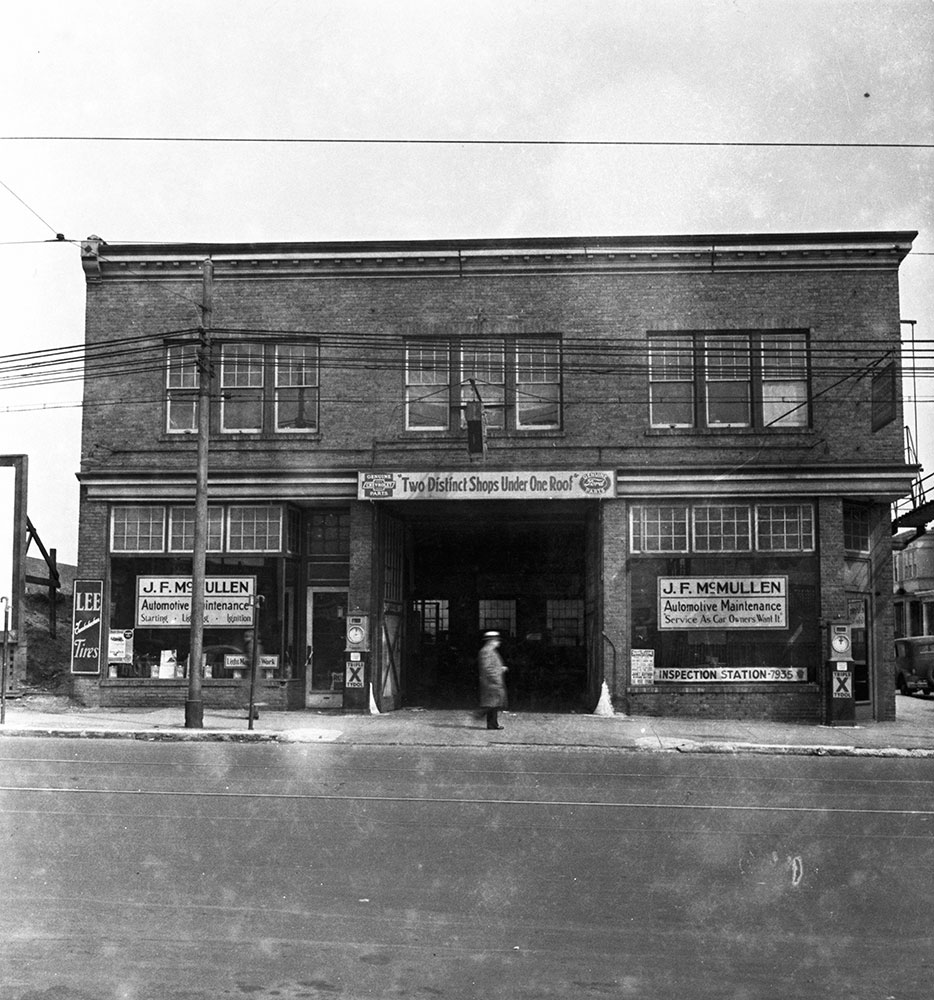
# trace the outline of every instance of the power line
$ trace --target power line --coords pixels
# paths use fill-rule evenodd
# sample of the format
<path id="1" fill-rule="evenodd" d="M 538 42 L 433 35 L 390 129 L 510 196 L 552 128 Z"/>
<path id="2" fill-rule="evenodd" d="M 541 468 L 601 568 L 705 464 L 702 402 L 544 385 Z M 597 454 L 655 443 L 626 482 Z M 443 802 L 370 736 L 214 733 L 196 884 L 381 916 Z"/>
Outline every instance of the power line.
<path id="1" fill-rule="evenodd" d="M 33 215 L 51 231 L 56 234 L 56 239 L 60 241 L 64 239 L 63 235 L 53 227 L 4 182 L 0 179 L 0 184 L 5 189 Z"/>
<path id="2" fill-rule="evenodd" d="M 223 136 L 155 136 L 74 135 L 0 135 L 0 141 L 29 142 L 75 142 L 253 144 L 379 145 L 456 146 L 595 147 L 770 148 L 887 149 L 933 149 L 934 143 L 896 142 L 861 142 L 706 140 L 516 139 L 462 138 L 301 137 Z"/>

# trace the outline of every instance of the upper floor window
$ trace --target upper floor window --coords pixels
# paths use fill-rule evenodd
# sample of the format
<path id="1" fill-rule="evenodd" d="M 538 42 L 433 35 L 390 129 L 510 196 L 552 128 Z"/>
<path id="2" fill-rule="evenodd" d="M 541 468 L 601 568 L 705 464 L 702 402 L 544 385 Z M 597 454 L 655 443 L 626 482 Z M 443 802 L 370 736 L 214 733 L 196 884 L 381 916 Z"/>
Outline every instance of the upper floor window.
<path id="1" fill-rule="evenodd" d="M 193 343 L 168 346 L 166 369 L 166 411 L 167 431 L 171 433 L 190 433 L 197 430 L 197 397 L 199 385 L 198 345 Z"/>
<path id="2" fill-rule="evenodd" d="M 555 337 L 528 338 L 493 338 L 456 340 L 408 341 L 405 350 L 405 417 L 407 430 L 446 431 L 462 425 L 465 404 L 478 399 L 483 403 L 487 427 L 515 430 L 537 430 L 558 429 L 561 424 L 561 365 L 559 340 Z"/>
<path id="3" fill-rule="evenodd" d="M 843 528 L 844 548 L 849 551 L 865 553 L 870 551 L 871 528 L 870 521 L 870 512 L 868 506 L 844 501 L 843 506 Z"/>
<path id="4" fill-rule="evenodd" d="M 218 409 L 214 427 L 224 433 L 305 433 L 318 430 L 319 406 L 319 368 L 317 343 L 230 342 L 220 342 L 216 358 Z M 169 433 L 194 433 L 197 429 L 197 397 L 199 385 L 198 344 L 187 343 L 168 346 L 166 358 L 166 428 Z"/>
<path id="5" fill-rule="evenodd" d="M 730 333 L 685 333 L 651 335 L 649 342 L 650 421 L 652 427 L 757 428 L 809 426 L 807 336 L 801 332 Z"/>

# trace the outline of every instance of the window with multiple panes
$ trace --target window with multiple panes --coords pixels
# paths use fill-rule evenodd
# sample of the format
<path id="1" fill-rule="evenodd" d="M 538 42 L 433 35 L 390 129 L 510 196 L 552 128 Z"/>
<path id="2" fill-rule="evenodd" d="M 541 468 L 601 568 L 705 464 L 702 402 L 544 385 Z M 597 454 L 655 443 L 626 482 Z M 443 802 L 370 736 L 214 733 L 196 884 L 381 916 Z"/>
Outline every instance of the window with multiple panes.
<path id="1" fill-rule="evenodd" d="M 419 619 L 422 642 L 435 643 L 446 635 L 449 629 L 449 601 L 445 599 L 426 599 L 413 602 L 413 607 Z"/>
<path id="2" fill-rule="evenodd" d="M 848 502 L 843 503 L 843 528 L 844 548 L 849 551 L 864 553 L 870 551 L 870 542 L 871 532 L 869 508 L 865 505 Z"/>
<path id="3" fill-rule="evenodd" d="M 505 636 L 514 636 L 516 632 L 516 601 L 511 599 L 496 599 L 494 600 L 479 600 L 478 605 L 479 620 L 478 624 L 481 631 L 493 630 L 501 632 Z"/>
<path id="4" fill-rule="evenodd" d="M 317 429 L 319 397 L 318 386 L 318 345 L 291 345 L 275 345 L 275 429 L 280 432 L 301 432 Z"/>
<path id="5" fill-rule="evenodd" d="M 168 346 L 166 358 L 166 428 L 169 433 L 191 433 L 197 431 L 197 397 L 199 385 L 198 344 L 190 343 Z"/>
<path id="6" fill-rule="evenodd" d="M 278 551 L 282 549 L 282 509 L 278 507 L 258 506 L 231 506 L 228 510 L 228 551 L 233 552 L 252 553 Z"/>
<path id="7" fill-rule="evenodd" d="M 667 333 L 649 336 L 650 425 L 654 427 L 679 428 L 799 428 L 808 426 L 808 344 L 805 332 L 778 331 L 770 332 Z"/>
<path id="8" fill-rule="evenodd" d="M 220 424 L 222 432 L 260 432 L 263 428 L 265 365 L 264 345 L 255 343 L 226 343 L 221 345 L 220 368 Z"/>
<path id="9" fill-rule="evenodd" d="M 463 426 L 463 407 L 479 398 L 483 404 L 487 427 L 515 430 L 554 430 L 561 426 L 561 368 L 560 343 L 557 337 L 524 338 L 466 338 L 462 340 L 409 340 L 405 346 L 405 417 L 407 430 L 446 431 Z"/>
<path id="10" fill-rule="evenodd" d="M 632 508 L 631 515 L 631 543 L 633 552 L 658 552 L 682 553 L 688 551 L 688 509 L 686 505 L 640 505 Z"/>
<path id="11" fill-rule="evenodd" d="M 694 550 L 700 552 L 742 552 L 752 550 L 752 509 L 747 505 L 698 505 L 693 507 L 693 526 Z"/>
<path id="12" fill-rule="evenodd" d="M 550 637 L 552 645 L 582 646 L 584 642 L 584 602 L 578 599 L 554 600 L 549 598 L 546 603 L 546 626 L 550 633 Z"/>
<path id="13" fill-rule="evenodd" d="M 219 403 L 214 419 L 215 428 L 226 434 L 303 433 L 317 431 L 319 419 L 319 350 L 316 342 L 278 343 L 255 341 L 226 341 L 215 345 L 214 370 L 217 375 L 215 390 Z M 199 384 L 198 345 L 194 343 L 168 345 L 166 352 L 166 428 L 169 433 L 192 433 L 197 431 L 197 396 Z"/>
<path id="14" fill-rule="evenodd" d="M 192 552 L 194 547 L 195 517 L 195 509 L 191 507 L 174 506 L 169 509 L 169 552 Z M 224 520 L 224 510 L 220 507 L 209 507 L 207 526 L 206 552 L 223 552 Z"/>
<path id="15" fill-rule="evenodd" d="M 113 508 L 111 523 L 111 550 L 115 552 L 162 552 L 165 548 L 165 527 L 166 511 L 164 507 L 151 505 L 129 505 Z"/>
<path id="16" fill-rule="evenodd" d="M 193 551 L 195 515 L 194 507 L 177 505 L 117 505 L 111 509 L 111 551 L 115 553 L 164 553 L 189 552 Z M 208 507 L 207 552 L 272 553 L 283 551 L 283 508 L 278 505 L 231 505 L 224 507 Z"/>
<path id="17" fill-rule="evenodd" d="M 809 504 L 637 504 L 631 508 L 631 552 L 648 554 L 680 553 L 811 552 L 815 549 L 813 506 Z"/>
<path id="18" fill-rule="evenodd" d="M 350 513 L 345 510 L 313 510 L 306 514 L 307 553 L 311 556 L 323 556 L 350 555 Z"/>

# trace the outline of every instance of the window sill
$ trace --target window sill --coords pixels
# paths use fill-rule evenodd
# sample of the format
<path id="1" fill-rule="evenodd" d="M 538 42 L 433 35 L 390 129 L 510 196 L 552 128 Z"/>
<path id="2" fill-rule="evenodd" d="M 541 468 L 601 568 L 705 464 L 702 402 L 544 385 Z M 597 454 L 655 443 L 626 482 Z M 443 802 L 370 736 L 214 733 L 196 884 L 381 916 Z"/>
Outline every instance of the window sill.
<path id="1" fill-rule="evenodd" d="M 715 428 L 677 427 L 664 428 L 660 427 L 649 427 L 644 430 L 644 437 L 706 437 L 715 438 L 733 436 L 751 437 L 762 436 L 770 439 L 779 436 L 785 436 L 796 439 L 809 441 L 817 436 L 816 430 L 812 427 L 802 428 L 766 428 L 744 427 Z"/>
<path id="2" fill-rule="evenodd" d="M 566 432 L 562 429 L 520 429 L 507 432 L 487 429 L 486 435 L 487 441 L 508 443 L 520 439 L 525 439 L 529 438 L 538 440 L 547 438 L 562 439 L 566 437 Z M 425 431 L 405 430 L 396 435 L 396 440 L 407 441 L 429 441 L 455 444 L 462 443 L 466 445 L 466 435 L 462 432 L 456 433 L 449 431 Z"/>
<path id="3" fill-rule="evenodd" d="M 237 446 L 247 443 L 267 445 L 272 442 L 287 442 L 291 441 L 300 442 L 304 444 L 310 441 L 319 441 L 321 437 L 321 432 L 317 430 L 295 431 L 274 433 L 260 432 L 229 432 L 221 434 L 211 432 L 209 439 L 210 448 L 222 445 Z M 180 442 L 187 444 L 197 442 L 198 436 L 196 432 L 176 432 L 172 433 L 163 433 L 160 438 L 160 444 L 176 444 Z"/>

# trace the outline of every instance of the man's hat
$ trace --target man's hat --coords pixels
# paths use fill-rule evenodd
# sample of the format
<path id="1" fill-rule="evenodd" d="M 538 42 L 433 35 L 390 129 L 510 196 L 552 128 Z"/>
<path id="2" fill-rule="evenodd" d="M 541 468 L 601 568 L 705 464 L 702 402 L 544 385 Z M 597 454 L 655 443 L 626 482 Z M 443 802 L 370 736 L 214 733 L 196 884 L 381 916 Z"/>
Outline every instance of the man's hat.
<path id="1" fill-rule="evenodd" d="M 497 631 L 488 631 L 484 633 L 484 638 L 500 638 L 500 633 Z"/>

